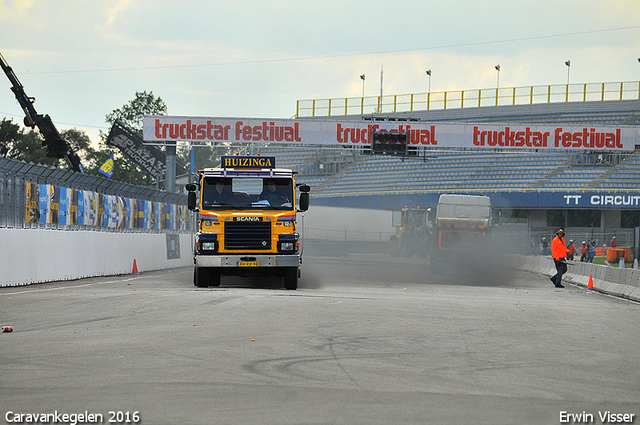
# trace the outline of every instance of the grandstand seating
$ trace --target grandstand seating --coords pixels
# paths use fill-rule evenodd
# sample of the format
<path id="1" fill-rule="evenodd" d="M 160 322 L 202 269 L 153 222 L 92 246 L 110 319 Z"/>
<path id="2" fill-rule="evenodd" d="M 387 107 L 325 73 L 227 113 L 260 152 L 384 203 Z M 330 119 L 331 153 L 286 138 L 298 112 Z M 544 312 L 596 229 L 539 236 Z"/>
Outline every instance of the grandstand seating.
<path id="1" fill-rule="evenodd" d="M 640 156 L 630 155 L 618 166 L 592 165 L 571 165 L 571 152 L 507 152 L 485 151 L 448 151 L 430 152 L 427 158 L 419 157 L 405 157 L 360 155 L 354 163 L 345 165 L 339 173 L 322 172 L 316 160 L 319 148 L 282 146 L 263 149 L 260 154 L 276 156 L 278 165 L 298 171 L 297 181 L 312 186 L 314 194 L 325 196 L 338 196 L 380 193 L 405 193 L 431 191 L 467 191 L 526 190 L 530 189 L 551 190 L 565 189 L 570 190 L 592 189 L 615 190 L 640 190 Z"/>
<path id="2" fill-rule="evenodd" d="M 352 157 L 344 155 L 346 149 L 306 146 L 272 146 L 261 149 L 261 154 L 276 156 L 278 165 L 298 171 L 297 181 L 311 185 L 313 194 L 330 197 L 363 194 L 412 193 L 418 192 L 522 190 L 579 190 L 640 191 L 640 153 L 627 153 L 626 158 L 619 163 L 576 164 L 573 157 L 576 153 L 552 151 L 530 151 L 526 152 L 504 151 L 455 150 L 425 151 L 426 157 L 413 157 L 373 156 L 360 153 Z M 394 114 L 385 114 L 384 119 L 407 119 L 440 121 L 546 123 L 585 126 L 610 125 L 634 125 L 640 121 L 640 100 L 630 101 L 585 102 L 555 104 L 467 108 L 452 110 L 406 112 Z M 332 116 L 321 119 L 371 119 L 373 116 Z"/>
<path id="3" fill-rule="evenodd" d="M 483 153 L 443 152 L 426 160 L 415 158 L 402 160 L 401 158 L 371 157 L 364 160 L 327 185 L 322 191 L 326 194 L 337 194 L 383 192 L 472 190 L 515 188 L 531 187 L 537 181 L 545 176 L 558 165 L 557 157 L 546 155 L 537 157 L 532 155 L 488 152 Z M 567 161 L 566 154 L 561 161 Z"/>

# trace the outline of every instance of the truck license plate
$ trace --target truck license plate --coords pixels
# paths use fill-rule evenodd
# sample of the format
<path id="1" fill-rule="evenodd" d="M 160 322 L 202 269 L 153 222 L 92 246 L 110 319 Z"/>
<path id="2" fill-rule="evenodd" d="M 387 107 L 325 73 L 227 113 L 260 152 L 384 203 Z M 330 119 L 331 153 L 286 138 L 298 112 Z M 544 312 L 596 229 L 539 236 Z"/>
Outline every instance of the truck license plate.
<path id="1" fill-rule="evenodd" d="M 238 264 L 239 267 L 259 267 L 259 262 L 257 261 L 239 261 Z"/>

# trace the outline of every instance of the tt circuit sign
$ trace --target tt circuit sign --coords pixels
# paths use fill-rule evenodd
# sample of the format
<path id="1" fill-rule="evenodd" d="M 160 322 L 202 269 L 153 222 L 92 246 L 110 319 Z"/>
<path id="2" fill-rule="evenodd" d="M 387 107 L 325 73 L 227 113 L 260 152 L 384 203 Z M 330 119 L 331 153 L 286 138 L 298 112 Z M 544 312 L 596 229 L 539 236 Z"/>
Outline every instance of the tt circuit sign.
<path id="1" fill-rule="evenodd" d="M 619 207 L 630 207 L 636 209 L 640 208 L 640 194 L 636 193 L 630 194 L 605 194 L 593 193 L 591 194 L 567 194 L 563 195 L 565 206 L 572 207 Z"/>
<path id="2" fill-rule="evenodd" d="M 564 209 L 640 209 L 640 192 L 636 191 L 624 192 L 605 192 L 587 191 L 583 192 L 565 191 L 539 191 L 510 192 L 503 192 L 487 193 L 492 199 L 492 206 L 500 208 L 541 208 Z"/>
<path id="3" fill-rule="evenodd" d="M 388 132 L 407 133 L 408 145 L 438 148 L 457 148 L 571 150 L 631 151 L 640 143 L 640 129 L 626 126 L 614 127 L 591 127 L 540 125 L 498 125 L 427 123 L 417 122 L 383 122 L 317 121 L 274 119 L 218 118 L 169 116 L 144 116 L 144 142 L 186 141 L 195 144 L 207 144 L 217 142 L 246 143 L 285 143 L 323 145 L 343 145 L 356 147 L 370 144 L 372 133 Z"/>

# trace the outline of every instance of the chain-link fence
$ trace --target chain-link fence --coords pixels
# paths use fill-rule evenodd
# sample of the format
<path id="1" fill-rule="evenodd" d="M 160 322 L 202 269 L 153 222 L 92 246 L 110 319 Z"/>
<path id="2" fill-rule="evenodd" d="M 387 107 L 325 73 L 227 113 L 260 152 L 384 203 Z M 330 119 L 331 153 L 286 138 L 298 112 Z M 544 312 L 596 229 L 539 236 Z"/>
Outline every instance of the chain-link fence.
<path id="1" fill-rule="evenodd" d="M 187 232 L 190 228 L 190 215 L 186 205 L 187 198 L 185 194 L 163 192 L 152 188 L 138 186 L 110 180 L 99 176 L 91 176 L 60 169 L 0 157 L 0 228 L 38 228 L 43 229 L 116 231 L 125 232 Z"/>

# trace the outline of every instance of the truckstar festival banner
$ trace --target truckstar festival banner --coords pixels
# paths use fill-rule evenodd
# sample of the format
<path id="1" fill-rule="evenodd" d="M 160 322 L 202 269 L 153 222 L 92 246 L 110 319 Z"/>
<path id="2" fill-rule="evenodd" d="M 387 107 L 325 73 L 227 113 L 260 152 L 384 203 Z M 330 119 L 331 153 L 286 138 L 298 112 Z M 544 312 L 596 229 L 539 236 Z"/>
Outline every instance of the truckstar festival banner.
<path id="1" fill-rule="evenodd" d="M 407 132 L 409 146 L 419 146 L 437 148 L 453 148 L 577 150 L 632 151 L 640 142 L 640 129 L 636 127 L 585 126 L 494 124 L 455 124 L 397 121 L 321 121 L 317 120 L 221 118 L 167 116 L 144 116 L 143 138 L 145 142 L 184 141 L 200 144 L 215 142 L 278 143 L 361 146 L 370 144 L 372 132 Z"/>

